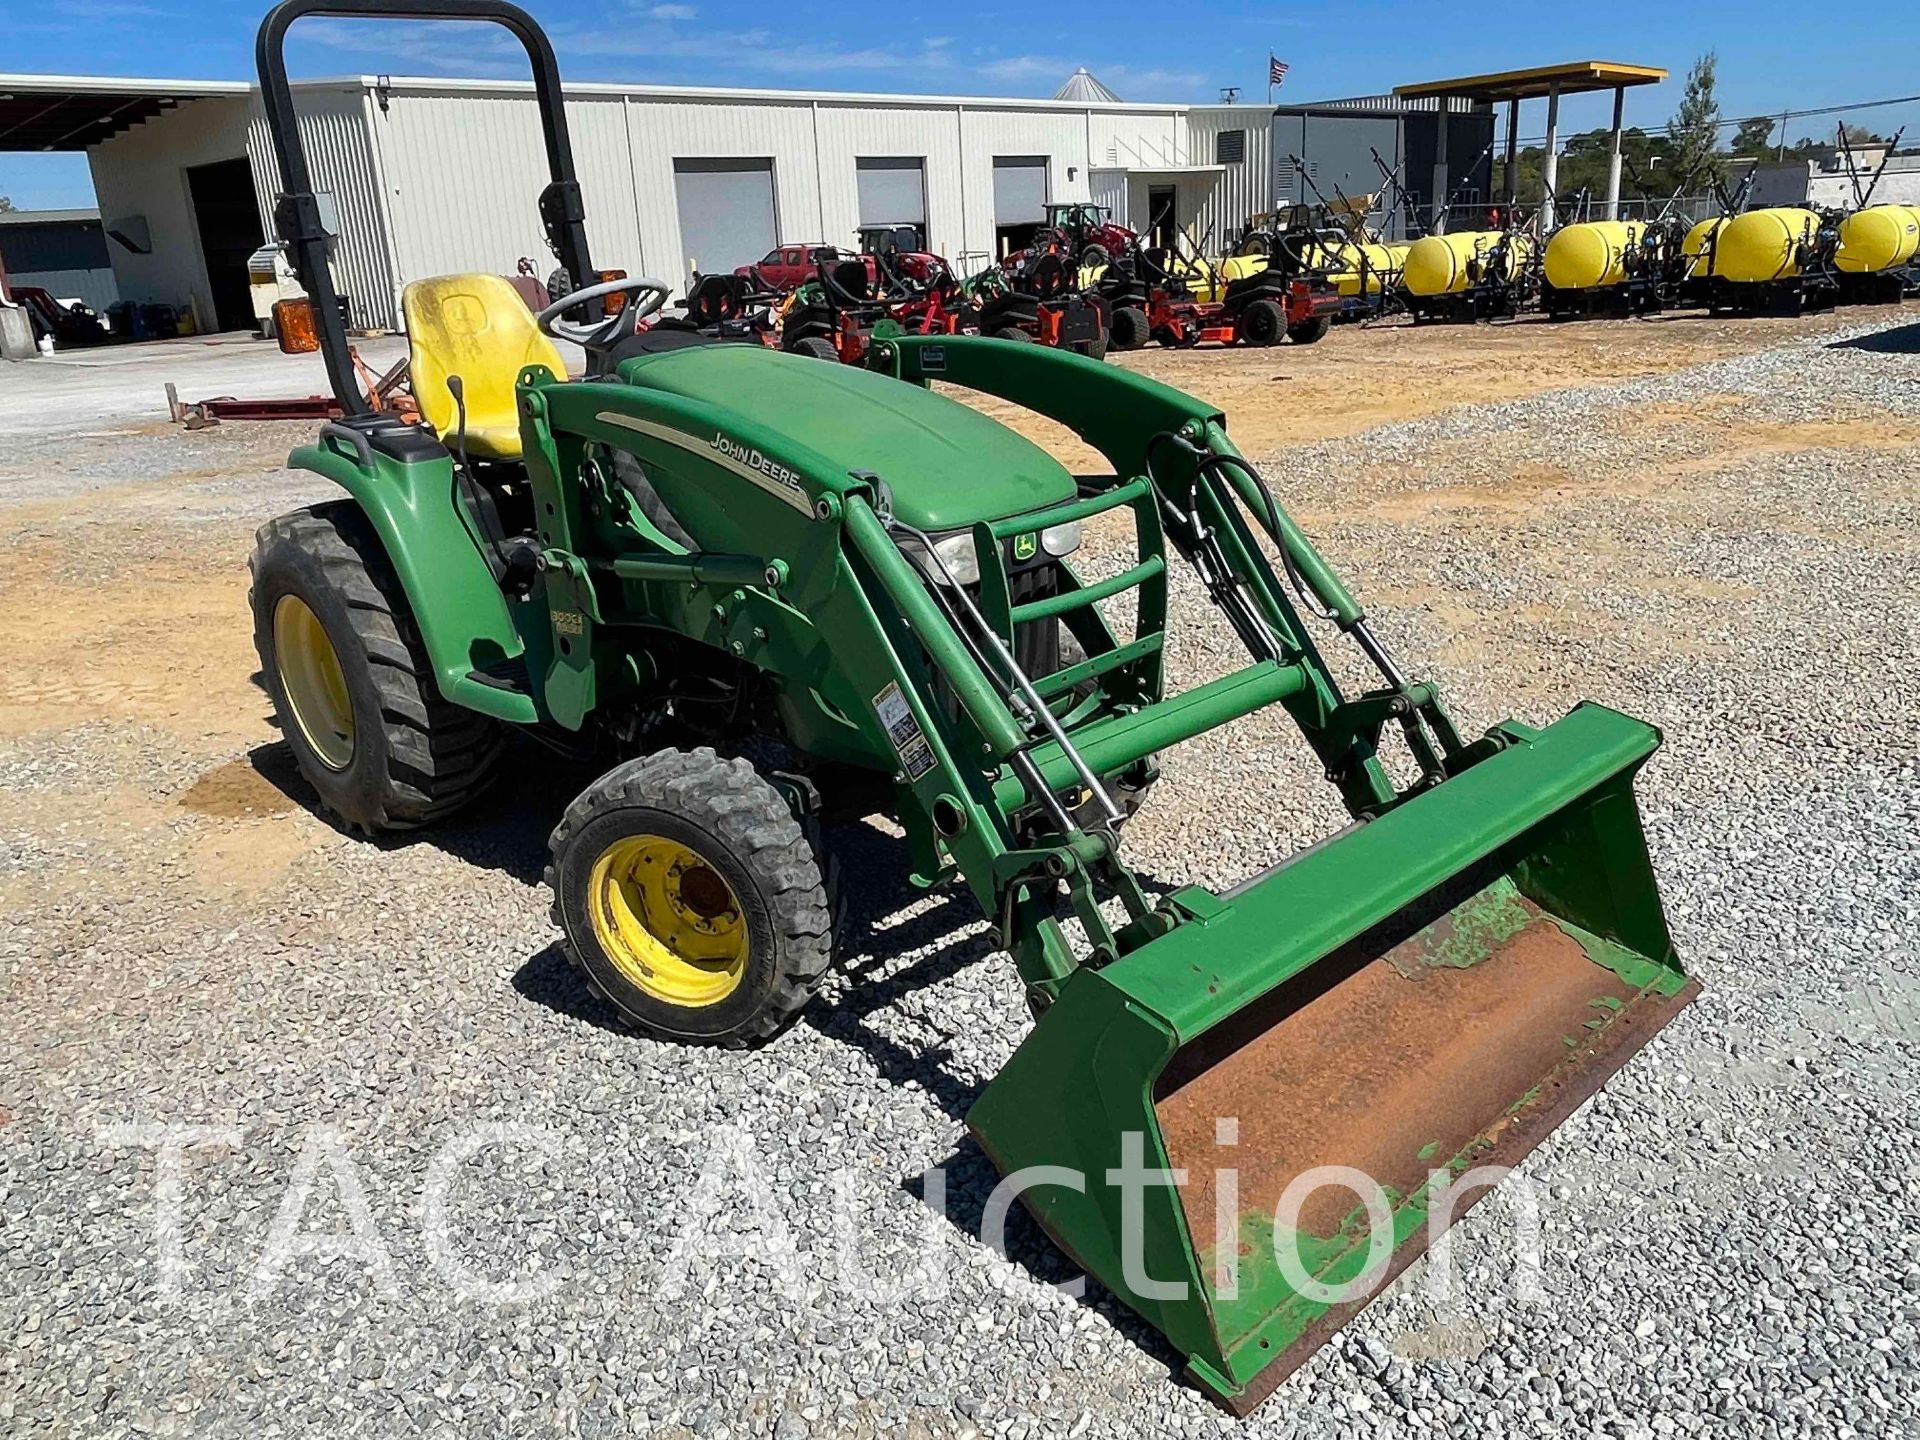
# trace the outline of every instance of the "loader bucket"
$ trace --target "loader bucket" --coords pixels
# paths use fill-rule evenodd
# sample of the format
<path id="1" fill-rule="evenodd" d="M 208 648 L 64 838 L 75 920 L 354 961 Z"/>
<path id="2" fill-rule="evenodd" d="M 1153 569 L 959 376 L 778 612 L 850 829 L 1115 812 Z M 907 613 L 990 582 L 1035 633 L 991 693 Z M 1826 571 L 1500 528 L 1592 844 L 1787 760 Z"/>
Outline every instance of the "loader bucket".
<path id="1" fill-rule="evenodd" d="M 1172 1340 L 1196 1382 L 1229 1409 L 1245 1414 L 1410 1260 L 1479 1193 L 1464 1185 L 1448 1204 L 1447 1183 L 1470 1169 L 1514 1163 L 1562 1121 L 1694 994 L 1672 951 L 1631 789 L 1634 773 L 1660 742 L 1651 726 L 1590 704 L 1543 731 L 1502 726 L 1506 747 L 1387 814 L 1222 897 L 1194 889 L 1174 897 L 1187 922 L 1104 968 L 1077 970 L 967 1116 L 976 1139 L 1058 1246 Z M 1297 1176 L 1330 1165 L 1358 1171 L 1380 1187 L 1372 1217 L 1359 1191 L 1304 1181 L 1281 1203 Z"/>

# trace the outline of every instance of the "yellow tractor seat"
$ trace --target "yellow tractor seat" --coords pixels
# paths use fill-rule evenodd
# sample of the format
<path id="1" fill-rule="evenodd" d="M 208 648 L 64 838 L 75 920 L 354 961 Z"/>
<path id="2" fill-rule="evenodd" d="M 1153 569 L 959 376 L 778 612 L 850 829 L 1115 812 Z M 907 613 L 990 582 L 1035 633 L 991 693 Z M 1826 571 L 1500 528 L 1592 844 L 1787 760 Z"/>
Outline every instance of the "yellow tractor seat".
<path id="1" fill-rule="evenodd" d="M 409 341 L 411 388 L 424 420 L 451 446 L 459 426 L 459 411 L 447 382 L 450 375 L 461 377 L 467 412 L 465 447 L 471 457 L 508 461 L 521 459 L 522 449 L 514 386 L 522 367 L 538 363 L 564 379 L 566 364 L 553 342 L 537 328 L 526 302 L 506 278 L 488 274 L 460 274 L 411 282 L 402 293 L 402 306 Z"/>

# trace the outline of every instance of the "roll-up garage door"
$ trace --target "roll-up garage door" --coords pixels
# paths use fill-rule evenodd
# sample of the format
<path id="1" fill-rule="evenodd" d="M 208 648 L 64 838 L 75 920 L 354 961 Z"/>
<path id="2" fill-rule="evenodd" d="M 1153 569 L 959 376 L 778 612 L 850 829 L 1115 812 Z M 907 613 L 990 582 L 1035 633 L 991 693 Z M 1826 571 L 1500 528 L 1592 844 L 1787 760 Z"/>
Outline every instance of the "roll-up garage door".
<path id="1" fill-rule="evenodd" d="M 859 218 L 862 226 L 888 225 L 914 225 L 924 228 L 926 216 L 924 162 L 921 157 L 864 157 L 856 159 Z"/>
<path id="2" fill-rule="evenodd" d="M 702 158 L 674 160 L 676 195 L 685 269 L 705 274 L 724 273 L 761 259 L 778 239 L 771 158 Z"/>
<path id="3" fill-rule="evenodd" d="M 1046 157 L 1014 157 L 996 156 L 993 161 L 994 199 L 994 220 L 997 228 L 1041 223 L 1044 219 L 1048 194 Z"/>

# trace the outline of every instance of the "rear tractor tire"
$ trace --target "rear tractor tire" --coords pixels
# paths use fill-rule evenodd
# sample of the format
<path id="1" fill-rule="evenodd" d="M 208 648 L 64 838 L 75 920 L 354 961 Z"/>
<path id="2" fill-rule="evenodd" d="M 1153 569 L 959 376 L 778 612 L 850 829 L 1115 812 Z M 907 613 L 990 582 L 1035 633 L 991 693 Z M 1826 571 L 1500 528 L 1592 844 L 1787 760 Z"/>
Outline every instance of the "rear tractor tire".
<path id="1" fill-rule="evenodd" d="M 1003 326 L 991 332 L 990 338 L 1022 344 L 1034 343 L 1034 337 L 1027 331 L 1017 326 Z"/>
<path id="2" fill-rule="evenodd" d="M 1277 344 L 1286 333 L 1285 313 L 1277 302 L 1262 299 L 1249 304 L 1241 315 L 1238 328 L 1241 339 L 1251 346 L 1266 347 Z"/>
<path id="3" fill-rule="evenodd" d="M 1324 338 L 1331 326 L 1331 317 L 1324 315 L 1311 316 L 1288 327 L 1287 336 L 1292 343 L 1298 345 L 1307 345 L 1315 343 Z"/>
<path id="4" fill-rule="evenodd" d="M 371 524 L 353 501 L 336 501 L 292 512 L 260 527 L 252 557 L 250 600 L 263 679 L 298 767 L 326 808 L 351 827 L 369 833 L 416 828 L 440 820 L 477 796 L 491 780 L 505 740 L 497 722 L 443 699 L 405 592 Z"/>
<path id="5" fill-rule="evenodd" d="M 1114 310 L 1108 336 L 1111 348 L 1121 351 L 1137 350 L 1145 345 L 1151 334 L 1149 318 L 1143 309 L 1133 306 L 1120 306 Z"/>
<path id="6" fill-rule="evenodd" d="M 814 841 L 777 789 L 749 763 L 701 750 L 663 750 L 620 765 L 590 785 L 571 805 L 550 839 L 552 860 L 545 877 L 554 894 L 553 920 L 565 933 L 567 954 L 593 991 L 638 1029 L 673 1040 L 742 1047 L 777 1035 L 813 996 L 828 970 L 832 952 L 832 910 L 824 867 Z"/>
<path id="7" fill-rule="evenodd" d="M 791 353 L 810 358 L 820 359 L 835 363 L 840 361 L 839 351 L 831 340 L 818 336 L 808 336 L 795 341 L 791 348 Z"/>

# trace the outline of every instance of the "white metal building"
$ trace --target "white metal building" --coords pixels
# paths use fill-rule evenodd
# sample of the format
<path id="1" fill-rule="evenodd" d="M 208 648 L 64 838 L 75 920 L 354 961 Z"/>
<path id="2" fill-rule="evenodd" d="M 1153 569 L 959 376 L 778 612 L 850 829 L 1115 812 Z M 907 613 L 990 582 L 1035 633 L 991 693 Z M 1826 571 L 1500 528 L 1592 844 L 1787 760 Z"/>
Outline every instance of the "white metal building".
<path id="1" fill-rule="evenodd" d="M 98 312 L 104 312 L 119 296 L 97 209 L 0 210 L 0 261 L 10 286 L 43 288 L 61 301 L 76 299 Z"/>
<path id="2" fill-rule="evenodd" d="M 1759 166 L 1750 188 L 1750 206 L 1815 206 L 1854 209 L 1861 194 L 1869 191 L 1872 204 L 1920 204 L 1920 153 L 1887 155 L 1885 145 L 1857 147 L 1850 156 L 1835 152 Z"/>
<path id="3" fill-rule="evenodd" d="M 1273 185 L 1270 108 L 614 85 L 568 85 L 569 117 L 596 264 L 676 280 L 757 260 L 777 243 L 851 243 L 861 223 L 920 224 L 930 247 L 961 264 L 981 264 L 1024 241 L 1048 201 L 1095 200 L 1140 231 L 1177 229 L 1216 249 L 1232 239 L 1245 215 L 1268 208 Z M 546 173 L 530 83 L 355 77 L 295 84 L 296 99 L 316 177 L 338 216 L 337 278 L 357 324 L 378 329 L 397 325 L 397 293 L 410 279 L 467 268 L 511 273 L 521 256 L 550 269 L 535 203 Z M 189 309 L 204 329 L 244 322 L 234 256 L 272 231 L 270 211 L 279 184 L 258 99 L 245 86 L 0 75 L 8 102 L 46 99 L 92 112 L 62 147 L 87 150 L 121 296 Z M 0 108 L 0 150 L 12 147 Z"/>

